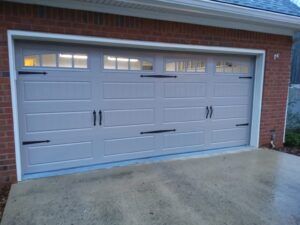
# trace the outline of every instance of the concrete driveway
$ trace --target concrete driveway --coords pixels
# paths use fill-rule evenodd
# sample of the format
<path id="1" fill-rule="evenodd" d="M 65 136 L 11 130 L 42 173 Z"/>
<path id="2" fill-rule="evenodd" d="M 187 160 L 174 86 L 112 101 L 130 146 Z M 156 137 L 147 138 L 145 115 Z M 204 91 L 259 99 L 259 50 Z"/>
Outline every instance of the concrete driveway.
<path id="1" fill-rule="evenodd" d="M 8 202 L 1 225 L 80 225 L 182 225 L 244 225 L 275 224 L 282 225 L 286 224 L 293 225 L 300 224 L 300 158 L 282 153 L 267 150 L 253 151 L 202 158 L 171 161 L 151 164 L 96 171 L 87 173 L 48 178 L 20 183 L 12 187 Z"/>

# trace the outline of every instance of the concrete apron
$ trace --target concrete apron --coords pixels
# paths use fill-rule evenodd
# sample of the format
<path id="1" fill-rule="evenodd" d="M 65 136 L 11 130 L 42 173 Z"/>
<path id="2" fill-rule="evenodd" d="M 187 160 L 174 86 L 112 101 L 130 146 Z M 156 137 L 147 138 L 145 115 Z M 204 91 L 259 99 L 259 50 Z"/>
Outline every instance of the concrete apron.
<path id="1" fill-rule="evenodd" d="M 104 170 L 28 181 L 13 185 L 1 225 L 47 225 L 51 224 L 60 225 L 75 225 L 79 224 L 96 225 L 155 225 L 220 225 L 264 224 L 293 225 L 300 224 L 300 158 L 283 153 L 267 150 L 260 150 L 209 157 L 178 160 Z"/>

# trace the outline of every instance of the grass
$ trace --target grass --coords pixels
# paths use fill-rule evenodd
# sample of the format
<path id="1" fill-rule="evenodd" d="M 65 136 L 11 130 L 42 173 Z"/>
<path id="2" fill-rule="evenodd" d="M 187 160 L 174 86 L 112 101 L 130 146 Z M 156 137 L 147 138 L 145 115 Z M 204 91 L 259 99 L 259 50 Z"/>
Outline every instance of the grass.
<path id="1" fill-rule="evenodd" d="M 286 133 L 285 142 L 285 146 L 289 147 L 300 148 L 300 129 L 296 129 L 292 130 L 287 130 Z"/>
<path id="2" fill-rule="evenodd" d="M 300 129 L 294 129 L 292 130 L 287 130 L 286 133 L 285 139 L 285 143 L 283 148 L 275 149 L 276 150 L 287 153 L 292 154 L 298 156 L 300 156 Z"/>

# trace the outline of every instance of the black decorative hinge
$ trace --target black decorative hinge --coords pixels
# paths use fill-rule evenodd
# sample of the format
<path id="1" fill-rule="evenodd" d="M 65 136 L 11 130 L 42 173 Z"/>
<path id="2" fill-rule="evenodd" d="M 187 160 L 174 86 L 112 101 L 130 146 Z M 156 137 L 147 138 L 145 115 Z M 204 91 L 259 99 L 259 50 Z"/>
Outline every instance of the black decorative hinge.
<path id="1" fill-rule="evenodd" d="M 252 79 L 254 77 L 248 76 L 246 77 L 240 76 L 239 79 Z"/>
<path id="2" fill-rule="evenodd" d="M 177 76 L 175 75 L 140 75 L 141 78 L 177 78 Z"/>
<path id="3" fill-rule="evenodd" d="M 51 141 L 49 140 L 41 140 L 39 141 L 25 141 L 21 143 L 24 145 L 36 144 L 43 143 L 48 143 Z"/>
<path id="4" fill-rule="evenodd" d="M 39 74 L 46 75 L 47 73 L 48 72 L 40 71 L 18 71 L 18 74 L 21 75 L 28 75 Z"/>
<path id="5" fill-rule="evenodd" d="M 169 129 L 167 130 L 156 130 L 150 131 L 140 132 L 140 134 L 148 134 L 163 133 L 170 132 L 174 132 L 177 130 L 175 129 Z"/>
<path id="6" fill-rule="evenodd" d="M 246 123 L 242 124 L 236 124 L 237 127 L 245 126 L 249 126 L 249 123 Z"/>

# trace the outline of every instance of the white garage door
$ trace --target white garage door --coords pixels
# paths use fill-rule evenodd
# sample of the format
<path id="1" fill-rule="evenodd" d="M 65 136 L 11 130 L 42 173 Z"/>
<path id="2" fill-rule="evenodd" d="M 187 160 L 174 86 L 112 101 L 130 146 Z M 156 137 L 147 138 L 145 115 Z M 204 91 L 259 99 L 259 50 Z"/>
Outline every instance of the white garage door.
<path id="1" fill-rule="evenodd" d="M 24 174 L 29 174 L 131 159 L 228 147 L 249 145 L 252 100 L 253 70 L 253 63 L 250 57 L 238 56 L 208 55 L 125 50 L 94 47 L 70 46 L 19 42 L 17 46 L 18 95 L 19 117 L 22 152 L 22 163 Z"/>

